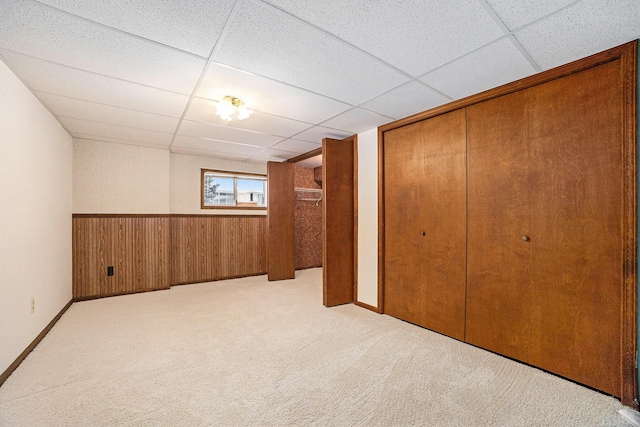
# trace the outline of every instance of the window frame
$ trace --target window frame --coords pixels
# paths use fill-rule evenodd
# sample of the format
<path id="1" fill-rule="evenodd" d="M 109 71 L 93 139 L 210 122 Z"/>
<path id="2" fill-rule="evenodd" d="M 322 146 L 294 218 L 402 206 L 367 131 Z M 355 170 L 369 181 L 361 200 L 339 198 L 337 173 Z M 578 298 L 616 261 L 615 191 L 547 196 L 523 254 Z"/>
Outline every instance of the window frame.
<path id="1" fill-rule="evenodd" d="M 218 170 L 212 169 L 201 168 L 201 180 L 200 191 L 201 209 L 221 209 L 244 210 L 267 210 L 268 194 L 267 175 L 265 174 Z M 233 178 L 233 183 L 234 197 L 235 205 L 205 205 L 205 191 L 204 186 L 206 173 L 216 175 L 222 178 Z M 258 178 L 264 181 L 264 188 L 265 206 L 238 206 L 238 193 L 237 189 L 238 185 L 238 180 L 247 179 L 255 179 Z"/>

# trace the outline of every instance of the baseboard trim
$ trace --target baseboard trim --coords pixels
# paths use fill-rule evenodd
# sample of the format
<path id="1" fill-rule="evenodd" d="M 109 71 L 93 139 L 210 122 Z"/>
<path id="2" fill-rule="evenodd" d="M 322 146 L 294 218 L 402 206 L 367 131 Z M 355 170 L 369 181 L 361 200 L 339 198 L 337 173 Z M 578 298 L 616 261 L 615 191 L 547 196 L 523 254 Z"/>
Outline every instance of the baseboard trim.
<path id="1" fill-rule="evenodd" d="M 141 293 L 151 292 L 163 290 L 169 290 L 171 286 L 164 286 L 162 287 L 146 289 L 140 289 L 129 291 L 105 294 L 84 296 L 80 297 L 76 297 L 72 300 L 75 302 L 89 301 L 90 300 L 120 296 L 136 294 Z"/>
<path id="2" fill-rule="evenodd" d="M 374 307 L 365 303 L 357 301 L 353 301 L 355 305 L 369 310 L 379 314 L 382 314 L 380 309 L 376 307 Z"/>
<path id="3" fill-rule="evenodd" d="M 261 272 L 239 275 L 235 276 L 221 277 L 205 279 L 199 279 L 195 281 L 192 281 L 173 283 L 170 285 L 171 287 L 203 283 L 221 281 L 248 277 L 252 277 L 264 275 L 268 273 L 266 272 Z"/>
<path id="4" fill-rule="evenodd" d="M 36 347 L 73 303 L 73 299 L 71 299 L 56 316 L 32 342 L 17 358 L 0 376 L 0 385 L 1 387 L 9 377 L 26 358 L 31 351 Z"/>

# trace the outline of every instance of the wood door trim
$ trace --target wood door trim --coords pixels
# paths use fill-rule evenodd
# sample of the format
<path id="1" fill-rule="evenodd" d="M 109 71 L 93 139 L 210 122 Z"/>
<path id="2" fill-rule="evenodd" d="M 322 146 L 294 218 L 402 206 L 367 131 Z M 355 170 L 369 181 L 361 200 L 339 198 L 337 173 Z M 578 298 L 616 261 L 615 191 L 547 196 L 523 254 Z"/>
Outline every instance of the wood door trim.
<path id="1" fill-rule="evenodd" d="M 214 214 L 107 214 L 102 213 L 98 214 L 72 214 L 72 218 L 180 218 L 203 217 L 235 218 L 259 218 L 266 217 L 266 214 L 262 215 L 257 215 L 253 214 L 249 215 L 235 214 L 222 214 L 218 215 Z"/>
<path id="2" fill-rule="evenodd" d="M 637 126 L 638 116 L 638 43 L 634 41 L 625 45 L 620 57 L 623 73 L 623 92 L 624 100 L 622 112 L 623 116 L 623 151 L 624 159 L 623 168 L 624 172 L 623 231 L 624 246 L 623 251 L 624 260 L 623 265 L 622 314 L 622 341 L 621 345 L 622 363 L 622 393 L 621 400 L 623 404 L 638 408 L 637 359 L 637 324 L 638 320 L 637 305 L 637 265 L 638 261 L 637 244 L 638 196 L 637 144 L 638 140 Z"/>
<path id="3" fill-rule="evenodd" d="M 357 137 L 353 143 L 353 212 L 354 216 L 353 221 L 354 226 L 353 235 L 353 243 L 354 247 L 353 262 L 354 275 L 353 290 L 353 298 L 354 304 L 358 303 L 358 150 Z"/>
<path id="4" fill-rule="evenodd" d="M 394 121 L 379 127 L 379 131 L 383 133 L 388 131 L 443 114 L 502 96 L 573 74 L 593 67 L 617 60 L 624 59 L 628 54 L 637 55 L 637 40 L 622 45 L 552 69 L 474 95 L 401 119 Z"/>
<path id="5" fill-rule="evenodd" d="M 385 206 L 384 187 L 384 140 L 385 132 L 443 114 L 557 79 L 613 61 L 620 60 L 624 76 L 623 94 L 624 98 L 622 125 L 624 138 L 623 145 L 624 154 L 623 165 L 624 174 L 623 241 L 624 267 L 622 289 L 622 340 L 621 344 L 622 364 L 622 380 L 621 401 L 624 405 L 637 407 L 638 390 L 636 361 L 638 312 L 637 307 L 637 258 L 638 174 L 637 135 L 638 105 L 638 41 L 633 41 L 628 43 L 568 64 L 429 110 L 390 123 L 378 128 L 378 170 L 379 174 L 378 203 L 378 306 L 381 313 L 385 313 L 383 303 L 384 298 L 385 226 L 384 210 Z"/>

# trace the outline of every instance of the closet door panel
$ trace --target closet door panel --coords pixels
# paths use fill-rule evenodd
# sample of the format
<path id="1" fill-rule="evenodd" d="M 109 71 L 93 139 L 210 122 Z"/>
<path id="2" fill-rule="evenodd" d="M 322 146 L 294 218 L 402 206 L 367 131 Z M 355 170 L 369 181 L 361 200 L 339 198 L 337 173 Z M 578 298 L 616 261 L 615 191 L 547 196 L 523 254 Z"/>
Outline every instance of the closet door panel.
<path id="1" fill-rule="evenodd" d="M 532 260 L 531 281 L 535 291 L 535 310 L 530 313 L 537 334 L 533 339 L 536 343 L 529 362 L 614 395 L 619 395 L 621 363 L 620 344 L 621 335 L 622 233 L 623 183 L 622 162 L 622 129 L 620 125 L 622 114 L 622 87 L 619 61 L 614 61 L 531 89 L 532 99 L 529 108 L 531 120 L 528 129 L 530 145 L 530 192 L 532 200 Z"/>
<path id="2" fill-rule="evenodd" d="M 615 61 L 479 104 L 468 108 L 469 182 L 469 254 L 467 317 L 467 342 L 534 365 L 614 395 L 620 396 L 621 350 L 622 222 L 623 192 L 621 115 L 622 111 L 622 85 L 619 61 Z"/>
<path id="3" fill-rule="evenodd" d="M 385 136 L 385 280 L 384 308 L 386 313 L 458 339 L 464 339 L 465 275 L 466 253 L 466 134 L 464 109 L 387 132 Z"/>
<path id="4" fill-rule="evenodd" d="M 528 313 L 532 310 L 533 296 L 530 280 L 530 270 L 531 246 L 528 240 L 531 230 L 530 226 L 529 165 L 527 141 L 521 131 L 528 119 L 525 106 L 529 100 L 525 92 L 518 92 L 467 108 L 469 180 L 468 207 L 468 264 L 466 341 L 473 344 L 510 357 L 525 361 L 529 360 L 532 327 Z"/>

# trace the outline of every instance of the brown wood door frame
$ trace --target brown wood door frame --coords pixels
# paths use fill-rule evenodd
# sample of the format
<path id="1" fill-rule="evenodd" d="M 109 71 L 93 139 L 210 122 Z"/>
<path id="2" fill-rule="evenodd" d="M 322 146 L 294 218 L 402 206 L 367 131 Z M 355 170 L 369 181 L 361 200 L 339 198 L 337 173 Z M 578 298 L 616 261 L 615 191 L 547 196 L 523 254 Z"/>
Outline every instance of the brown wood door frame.
<path id="1" fill-rule="evenodd" d="M 378 130 L 378 165 L 379 169 L 378 232 L 378 302 L 380 311 L 384 314 L 384 231 L 384 136 L 387 131 L 443 114 L 579 72 L 608 62 L 620 60 L 623 77 L 623 152 L 624 207 L 623 212 L 623 268 L 621 288 L 622 294 L 622 332 L 621 353 L 622 361 L 621 380 L 621 400 L 624 405 L 638 407 L 637 401 L 638 395 L 636 360 L 637 338 L 637 294 L 638 288 L 637 273 L 638 261 L 637 254 L 638 188 L 637 154 L 638 136 L 637 124 L 638 120 L 638 67 L 637 63 L 638 51 L 638 41 L 633 41 L 626 44 L 518 81 L 508 84 L 381 126 Z"/>

